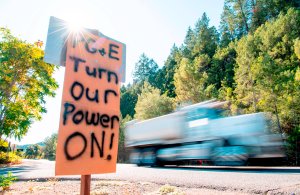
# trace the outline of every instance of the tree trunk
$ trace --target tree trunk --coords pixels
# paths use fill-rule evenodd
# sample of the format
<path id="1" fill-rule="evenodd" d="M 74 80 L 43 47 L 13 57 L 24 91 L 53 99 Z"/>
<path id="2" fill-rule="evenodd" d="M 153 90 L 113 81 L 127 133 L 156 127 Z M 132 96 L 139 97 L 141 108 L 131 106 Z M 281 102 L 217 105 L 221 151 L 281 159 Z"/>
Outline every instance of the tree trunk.
<path id="1" fill-rule="evenodd" d="M 243 7 L 241 0 L 238 0 L 238 4 L 239 4 L 242 16 L 243 21 L 246 29 L 246 34 L 248 34 L 249 30 L 249 29 L 246 16 L 244 12 Z"/>

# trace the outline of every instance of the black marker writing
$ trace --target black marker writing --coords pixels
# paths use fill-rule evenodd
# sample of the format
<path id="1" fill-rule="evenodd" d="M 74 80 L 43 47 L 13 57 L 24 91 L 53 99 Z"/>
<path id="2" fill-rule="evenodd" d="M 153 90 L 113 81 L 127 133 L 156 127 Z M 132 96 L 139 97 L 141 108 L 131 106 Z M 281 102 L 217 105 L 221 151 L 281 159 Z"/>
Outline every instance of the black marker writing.
<path id="1" fill-rule="evenodd" d="M 114 44 L 109 44 L 109 58 L 117 60 L 118 60 L 120 59 L 112 54 L 118 54 L 118 51 L 114 49 L 119 49 L 119 46 Z"/>
<path id="2" fill-rule="evenodd" d="M 70 92 L 72 96 L 76 101 L 80 100 L 83 95 L 84 91 L 84 86 L 80 83 L 76 81 L 72 84 Z M 75 89 L 76 87 L 80 90 L 79 94 L 76 95 L 75 93 Z"/>
<path id="3" fill-rule="evenodd" d="M 108 96 L 110 93 L 114 95 L 114 96 L 118 96 L 118 95 L 114 90 L 108 89 L 109 90 L 105 90 L 104 99 L 105 104 L 109 103 L 108 102 Z"/>
<path id="4" fill-rule="evenodd" d="M 93 48 L 89 48 L 89 43 L 92 42 L 94 43 L 96 41 L 94 39 L 90 38 L 85 42 L 85 47 L 86 51 L 93 54 L 96 53 L 97 49 Z"/>
<path id="5" fill-rule="evenodd" d="M 97 88 L 94 93 L 94 97 L 90 97 L 89 92 L 89 88 L 87 88 L 86 91 L 86 96 L 89 101 L 94 101 L 98 103 L 99 103 L 98 90 Z"/>
<path id="6" fill-rule="evenodd" d="M 118 77 L 116 73 L 114 72 L 108 71 L 108 82 L 112 81 L 111 80 L 111 76 L 114 76 L 115 80 L 115 84 L 118 84 Z"/>
<path id="7" fill-rule="evenodd" d="M 85 110 L 80 109 L 76 109 L 75 105 L 71 103 L 65 103 L 64 105 L 63 118 L 63 125 L 67 125 L 67 122 L 69 118 L 71 118 L 73 123 L 77 125 L 81 124 L 83 122 L 88 125 L 99 126 L 103 128 L 108 128 L 113 129 L 115 124 L 115 123 L 119 124 L 119 117 L 115 115 L 110 116 L 106 114 L 102 114 L 98 112 L 92 112 Z"/>
<path id="8" fill-rule="evenodd" d="M 79 132 L 75 132 L 73 133 L 69 136 L 68 137 L 65 142 L 64 147 L 64 152 L 67 159 L 68 160 L 74 160 L 79 157 L 85 152 L 87 145 L 87 140 L 84 135 Z M 80 137 L 83 141 L 84 145 L 81 151 L 77 154 L 73 156 L 70 155 L 68 151 L 68 147 L 69 141 L 75 137 Z"/>
<path id="9" fill-rule="evenodd" d="M 64 106 L 63 119 L 63 125 L 66 125 L 67 121 L 67 115 L 71 113 L 75 110 L 75 106 L 72 104 L 66 102 L 65 104 L 64 102 Z"/>
<path id="10" fill-rule="evenodd" d="M 96 138 L 94 133 L 91 133 L 91 151 L 90 156 L 93 157 L 94 157 L 94 144 L 95 142 L 98 149 L 100 158 L 101 157 L 103 157 L 104 149 L 105 132 L 106 131 L 102 131 L 102 135 L 101 146 L 100 146 L 98 141 L 97 138 Z"/>
<path id="11" fill-rule="evenodd" d="M 77 101 L 81 99 L 84 94 L 84 90 L 85 91 L 85 95 L 86 99 L 92 102 L 93 102 L 99 103 L 99 93 L 98 89 L 95 90 L 91 93 L 89 88 L 85 88 L 83 84 L 77 81 L 75 81 L 72 85 L 70 91 L 72 97 Z M 91 94 L 94 94 L 93 96 L 93 98 Z"/>
<path id="12" fill-rule="evenodd" d="M 84 62 L 87 62 L 83 59 L 77 57 L 71 56 L 69 58 L 74 61 L 74 72 L 78 72 L 78 67 L 80 62 L 86 63 Z"/>

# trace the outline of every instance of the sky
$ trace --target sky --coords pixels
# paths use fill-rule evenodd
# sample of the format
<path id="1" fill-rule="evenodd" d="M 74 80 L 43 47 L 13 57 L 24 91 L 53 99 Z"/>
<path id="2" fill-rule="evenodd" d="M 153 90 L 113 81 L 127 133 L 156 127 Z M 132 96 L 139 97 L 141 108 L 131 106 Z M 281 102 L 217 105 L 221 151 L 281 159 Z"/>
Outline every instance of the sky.
<path id="1" fill-rule="evenodd" d="M 82 1 L 72 0 L 54 0 L 48 1 L 44 0 L 0 0 L 0 27 L 6 27 L 10 29 L 14 35 L 30 43 L 40 40 L 46 43 L 47 34 L 50 16 L 54 16 L 69 22 L 78 24 L 86 28 L 97 29 L 105 35 L 126 44 L 126 83 L 131 82 L 133 69 L 141 54 L 144 53 L 149 57 L 154 59 L 161 68 L 170 53 L 170 50 L 174 43 L 178 46 L 182 45 L 187 30 L 189 26 L 193 27 L 196 22 L 202 15 L 205 11 L 210 19 L 210 24 L 218 28 L 224 0 L 118 0 L 86 0 Z M 12 141 L 19 144 L 31 144 L 43 141 L 48 136 L 58 131 L 63 82 L 64 78 L 64 66 L 55 72 L 54 76 L 60 87 L 57 89 L 55 98 L 47 98 L 46 102 L 47 113 L 43 114 L 43 119 L 32 124 L 26 136 L 20 141 Z"/>

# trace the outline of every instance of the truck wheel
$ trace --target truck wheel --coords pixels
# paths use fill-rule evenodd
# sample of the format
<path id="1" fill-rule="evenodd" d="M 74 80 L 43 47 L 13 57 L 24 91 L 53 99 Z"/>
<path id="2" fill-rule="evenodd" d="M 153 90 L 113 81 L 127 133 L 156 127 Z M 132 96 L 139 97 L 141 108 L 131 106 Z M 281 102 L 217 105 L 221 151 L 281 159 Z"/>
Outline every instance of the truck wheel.
<path id="1" fill-rule="evenodd" d="M 142 164 L 150 166 L 155 166 L 157 161 L 156 154 L 156 152 L 152 149 L 145 149 L 145 151 L 144 149 L 142 153 L 141 157 L 142 156 L 141 160 Z"/>
<path id="2" fill-rule="evenodd" d="M 137 149 L 133 150 L 130 154 L 129 159 L 130 162 L 137 165 L 138 166 L 142 166 L 142 155 L 141 150 Z"/>
<path id="3" fill-rule="evenodd" d="M 212 159 L 214 163 L 214 165 L 219 166 L 243 166 L 247 164 L 248 158 L 248 154 L 246 148 L 243 146 L 224 146 L 222 147 L 216 147 L 213 152 Z"/>

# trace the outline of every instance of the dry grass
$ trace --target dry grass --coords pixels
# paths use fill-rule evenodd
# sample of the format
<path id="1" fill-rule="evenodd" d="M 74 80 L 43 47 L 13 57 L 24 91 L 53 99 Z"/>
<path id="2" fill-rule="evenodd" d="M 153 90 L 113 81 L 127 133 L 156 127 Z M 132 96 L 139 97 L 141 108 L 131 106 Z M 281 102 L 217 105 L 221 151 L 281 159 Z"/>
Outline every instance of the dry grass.
<path id="1" fill-rule="evenodd" d="M 160 187 L 159 192 L 162 195 L 184 195 L 184 193 L 180 190 L 174 186 L 172 186 L 168 184 L 165 185 Z"/>

